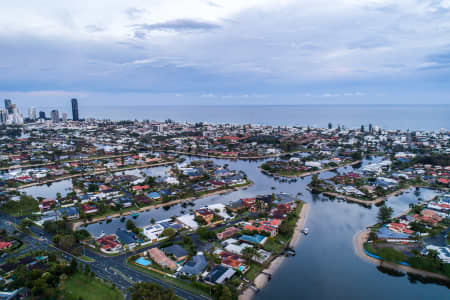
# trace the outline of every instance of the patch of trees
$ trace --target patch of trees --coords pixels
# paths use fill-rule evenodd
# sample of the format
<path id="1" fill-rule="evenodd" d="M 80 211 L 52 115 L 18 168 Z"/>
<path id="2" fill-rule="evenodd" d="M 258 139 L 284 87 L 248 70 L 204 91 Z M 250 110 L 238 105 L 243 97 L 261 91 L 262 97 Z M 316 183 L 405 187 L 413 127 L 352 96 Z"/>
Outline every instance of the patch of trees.
<path id="1" fill-rule="evenodd" d="M 440 153 L 433 153 L 433 154 L 422 156 L 417 156 L 412 159 L 412 163 L 415 164 L 415 163 L 428 164 L 434 165 L 449 166 L 450 164 L 450 154 Z"/>
<path id="2" fill-rule="evenodd" d="M 81 254 L 80 244 L 79 246 L 80 241 L 90 238 L 90 235 L 88 231 L 84 229 L 74 231 L 69 227 L 65 221 L 62 220 L 58 221 L 48 221 L 44 222 L 43 226 L 45 231 L 53 235 L 52 242 L 59 248 L 77 255 Z"/>
<path id="3" fill-rule="evenodd" d="M 131 300 L 152 300 L 156 299 L 161 300 L 176 300 L 177 298 L 174 292 L 171 288 L 166 289 L 159 285 L 155 283 L 149 282 L 139 282 L 141 283 L 136 283 L 129 289 L 131 296 Z"/>
<path id="4" fill-rule="evenodd" d="M 25 265 L 19 265 L 14 271 L 12 276 L 13 280 L 7 287 L 12 290 L 23 287 L 29 288 L 33 297 L 39 299 L 57 299 L 64 294 L 64 283 L 69 277 L 78 271 L 78 267 L 75 260 L 70 264 L 66 264 L 57 262 L 55 257 L 49 254 L 49 261 L 44 268 L 29 270 Z"/>
<path id="5" fill-rule="evenodd" d="M 133 233 L 138 234 L 140 233 L 140 229 L 137 227 L 133 221 L 129 219 L 128 221 L 127 219 L 126 225 L 126 229 L 133 232 Z"/>
<path id="6" fill-rule="evenodd" d="M 37 200 L 31 196 L 26 195 L 22 194 L 20 197 L 19 201 L 10 200 L 5 203 L 1 206 L 1 210 L 4 211 L 8 213 L 19 213 L 21 214 L 30 213 L 34 211 L 38 210 L 38 206 L 39 204 Z"/>
<path id="7" fill-rule="evenodd" d="M 393 213 L 393 209 L 384 205 L 379 208 L 379 209 L 377 217 L 378 221 L 383 224 L 390 222 Z"/>
<path id="8" fill-rule="evenodd" d="M 196 234 L 201 238 L 205 240 L 209 240 L 217 238 L 216 237 L 216 233 L 215 235 L 214 231 L 208 230 L 208 229 L 204 227 L 201 227 L 197 229 Z"/>

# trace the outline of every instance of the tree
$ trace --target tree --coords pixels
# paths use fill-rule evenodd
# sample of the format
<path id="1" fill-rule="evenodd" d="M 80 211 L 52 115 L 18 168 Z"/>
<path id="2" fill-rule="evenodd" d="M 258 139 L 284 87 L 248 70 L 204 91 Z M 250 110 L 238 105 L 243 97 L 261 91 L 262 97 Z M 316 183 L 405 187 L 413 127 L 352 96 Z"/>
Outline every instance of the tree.
<path id="1" fill-rule="evenodd" d="M 135 230 L 133 229 L 136 228 L 136 226 L 134 222 L 130 219 L 128 221 L 127 219 L 126 225 L 126 229 L 131 231 Z"/>
<path id="2" fill-rule="evenodd" d="M 91 272 L 90 268 L 88 264 L 85 264 L 85 266 L 84 271 L 85 275 L 89 276 Z"/>
<path id="3" fill-rule="evenodd" d="M 21 221 L 20 227 L 22 231 L 28 231 L 29 229 L 33 224 L 33 222 L 29 219 L 26 218 Z"/>
<path id="4" fill-rule="evenodd" d="M 143 282 L 139 283 L 135 283 L 129 290 L 131 295 L 131 300 L 152 300 L 156 299 L 161 300 L 176 300 L 177 298 L 174 292 L 171 288 L 165 289 L 161 286 L 155 283 L 147 282 Z"/>
<path id="5" fill-rule="evenodd" d="M 58 288 L 60 291 L 64 291 L 65 289 L 65 282 L 67 281 L 68 277 L 65 273 L 64 273 L 60 275 L 59 279 L 59 283 Z"/>
<path id="6" fill-rule="evenodd" d="M 198 228 L 196 232 L 202 239 L 207 240 L 216 238 L 216 234 L 212 231 L 208 230 L 207 228 L 201 227 L 199 228 Z"/>
<path id="7" fill-rule="evenodd" d="M 355 160 L 360 160 L 362 159 L 362 155 L 361 151 L 356 151 L 352 153 L 352 159 Z"/>
<path id="8" fill-rule="evenodd" d="M 319 181 L 317 173 L 316 175 L 315 173 L 312 177 L 311 182 L 311 186 L 315 187 L 318 186 L 320 181 Z"/>
<path id="9" fill-rule="evenodd" d="M 94 192 L 98 191 L 99 188 L 98 185 L 91 183 L 88 185 L 88 192 Z"/>
<path id="10" fill-rule="evenodd" d="M 258 256 L 259 254 L 255 248 L 251 247 L 247 247 L 242 250 L 242 256 L 246 259 L 247 263 L 250 263 L 251 259 L 255 256 Z"/>
<path id="11" fill-rule="evenodd" d="M 433 260 L 437 260 L 437 259 L 439 252 L 436 250 L 432 249 L 428 249 L 428 251 L 427 256 L 433 259 Z"/>
<path id="12" fill-rule="evenodd" d="M 72 260 L 70 264 L 70 269 L 72 273 L 73 273 L 77 272 L 78 268 L 78 264 L 75 258 L 72 258 Z"/>
<path id="13" fill-rule="evenodd" d="M 232 300 L 233 298 L 233 296 L 228 286 L 222 285 L 223 284 L 218 284 L 213 287 L 213 294 L 215 299 L 222 300 Z"/>
<path id="14" fill-rule="evenodd" d="M 60 235 L 58 239 L 57 240 L 57 246 L 65 250 L 71 250 L 74 245 L 75 245 L 76 241 L 76 239 L 74 235 L 70 234 L 66 234 L 64 235 Z"/>
<path id="15" fill-rule="evenodd" d="M 169 227 L 165 229 L 164 230 L 161 234 L 162 237 L 167 236 L 169 239 L 175 236 L 176 234 L 176 230 L 172 228 Z"/>
<path id="16" fill-rule="evenodd" d="M 388 223 L 391 219 L 393 213 L 393 209 L 384 205 L 379 208 L 379 209 L 377 217 L 378 221 L 383 224 Z"/>

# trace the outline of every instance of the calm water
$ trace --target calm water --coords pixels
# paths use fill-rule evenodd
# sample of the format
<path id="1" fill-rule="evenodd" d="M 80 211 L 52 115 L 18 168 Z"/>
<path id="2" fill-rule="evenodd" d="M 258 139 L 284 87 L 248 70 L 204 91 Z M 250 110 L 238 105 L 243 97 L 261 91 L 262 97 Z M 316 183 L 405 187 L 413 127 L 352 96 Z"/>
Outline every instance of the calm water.
<path id="1" fill-rule="evenodd" d="M 367 127 L 369 123 L 388 129 L 438 130 L 442 128 L 450 129 L 450 105 L 309 105 L 287 106 L 265 106 L 261 105 L 245 106 L 237 106 L 232 105 L 228 106 L 104 106 L 100 107 L 92 106 L 80 107 L 81 115 L 85 117 L 105 118 L 115 120 L 133 119 L 165 120 L 169 118 L 178 121 L 243 124 L 250 123 L 255 124 L 288 126 L 297 125 L 325 127 L 330 122 L 335 126 L 340 124 L 350 128 L 357 127 L 364 123 Z"/>
<path id="2" fill-rule="evenodd" d="M 245 171 L 255 184 L 246 189 L 219 196 L 213 196 L 195 201 L 194 209 L 211 203 L 226 203 L 245 197 L 274 192 L 303 193 L 302 199 L 311 204 L 310 213 L 307 224 L 311 232 L 296 245 L 297 256 L 287 259 L 267 286 L 257 294 L 256 299 L 370 299 L 449 299 L 449 290 L 445 287 L 434 284 L 412 283 L 406 277 L 393 277 L 377 270 L 375 266 L 362 260 L 354 254 L 352 240 L 354 233 L 376 222 L 377 207 L 366 208 L 359 205 L 335 200 L 330 200 L 326 197 L 312 195 L 304 189 L 310 181 L 310 176 L 293 183 L 281 183 L 259 172 L 257 168 L 262 162 L 218 160 L 217 163 L 228 163 L 232 169 Z M 138 226 L 147 226 L 151 219 L 160 220 L 175 215 L 181 215 L 183 210 L 188 214 L 190 206 L 184 210 L 179 204 L 167 211 L 162 208 L 143 213 L 135 220 Z M 395 214 L 399 213 L 408 208 L 408 204 L 418 200 L 412 190 L 399 196 L 388 199 L 388 205 L 394 208 Z M 112 233 L 119 227 L 125 227 L 125 222 L 115 219 L 110 223 L 88 225 L 87 229 L 94 235 L 100 234 L 103 230 L 107 233 Z M 422 189 L 421 196 L 427 200 L 436 195 L 432 190 Z M 163 167 L 144 171 L 156 174 L 164 172 Z M 324 178 L 333 176 L 333 173 L 321 173 Z M 339 171 L 352 171 L 351 166 Z"/>

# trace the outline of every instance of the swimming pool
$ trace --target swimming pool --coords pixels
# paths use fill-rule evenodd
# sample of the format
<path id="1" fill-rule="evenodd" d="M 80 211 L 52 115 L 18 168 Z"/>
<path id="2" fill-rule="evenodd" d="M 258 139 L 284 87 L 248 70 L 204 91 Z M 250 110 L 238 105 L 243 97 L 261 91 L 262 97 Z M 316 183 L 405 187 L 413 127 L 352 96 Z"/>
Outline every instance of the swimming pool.
<path id="1" fill-rule="evenodd" d="M 140 265 L 145 266 L 147 266 L 151 264 L 151 261 L 148 260 L 142 257 L 138 258 L 135 262 Z"/>

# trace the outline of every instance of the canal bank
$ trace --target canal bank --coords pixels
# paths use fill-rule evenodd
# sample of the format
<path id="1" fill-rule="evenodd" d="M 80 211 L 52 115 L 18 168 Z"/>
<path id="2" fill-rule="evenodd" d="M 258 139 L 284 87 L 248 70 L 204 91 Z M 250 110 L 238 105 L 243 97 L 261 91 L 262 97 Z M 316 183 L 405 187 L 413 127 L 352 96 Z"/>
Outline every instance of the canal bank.
<path id="1" fill-rule="evenodd" d="M 429 278 L 433 278 L 450 282 L 450 278 L 444 275 L 426 271 L 407 266 L 386 261 L 376 258 L 370 255 L 366 252 L 363 245 L 367 242 L 370 230 L 366 229 L 360 231 L 355 234 L 353 239 L 354 249 L 355 253 L 362 259 L 378 266 L 390 269 L 401 272 L 413 274 Z"/>
<path id="2" fill-rule="evenodd" d="M 221 160 L 211 159 L 217 163 L 227 163 L 230 168 L 243 170 L 254 183 L 247 188 L 225 194 L 209 196 L 195 201 L 193 206 L 186 209 L 180 203 L 167 210 L 161 208 L 142 213 L 133 221 L 140 227 L 148 225 L 153 218 L 157 221 L 184 214 L 187 210 L 194 209 L 217 203 L 227 204 L 241 198 L 248 198 L 259 195 L 283 192 L 294 195 L 301 193 L 300 198 L 310 205 L 307 225 L 311 233 L 295 246 L 296 255 L 289 258 L 287 262 L 278 266 L 276 273 L 268 283 L 253 298 L 263 300 L 279 299 L 281 294 L 283 299 L 361 299 L 370 300 L 387 299 L 397 300 L 399 295 L 409 300 L 440 299 L 449 291 L 446 287 L 435 284 L 425 284 L 408 277 L 396 277 L 379 271 L 373 264 L 369 264 L 356 255 L 353 248 L 353 237 L 356 233 L 375 223 L 378 210 L 374 205 L 371 208 L 321 195 L 312 195 L 306 188 L 312 177 L 305 177 L 294 182 L 277 181 L 259 171 L 260 161 Z M 386 204 L 394 209 L 394 215 L 406 210 L 410 203 L 418 203 L 418 198 L 413 191 L 408 190 L 402 194 L 387 199 Z M 109 223 L 87 225 L 86 229 L 95 236 L 103 231 L 107 234 L 113 233 L 119 228 L 125 228 L 125 223 L 116 218 Z M 428 199 L 436 195 L 432 190 L 420 188 L 420 197 Z M 328 179 L 336 174 L 331 172 L 319 173 L 319 178 Z M 338 172 L 354 172 L 354 167 L 338 168 Z M 362 165 L 373 163 L 375 160 L 364 160 Z M 187 161 L 200 159 L 197 157 L 185 157 Z"/>
<path id="3" fill-rule="evenodd" d="M 269 281 L 276 272 L 283 264 L 288 259 L 285 255 L 280 255 L 275 258 L 270 264 L 268 268 L 264 269 L 255 279 L 252 287 L 248 287 L 239 297 L 239 300 L 249 300 L 253 298 L 258 290 L 263 288 Z M 300 240 L 302 235 L 302 230 L 305 226 L 309 214 L 310 204 L 306 203 L 302 205 L 302 209 L 299 215 L 294 232 L 289 243 L 289 247 L 291 248 L 295 247 Z"/>

